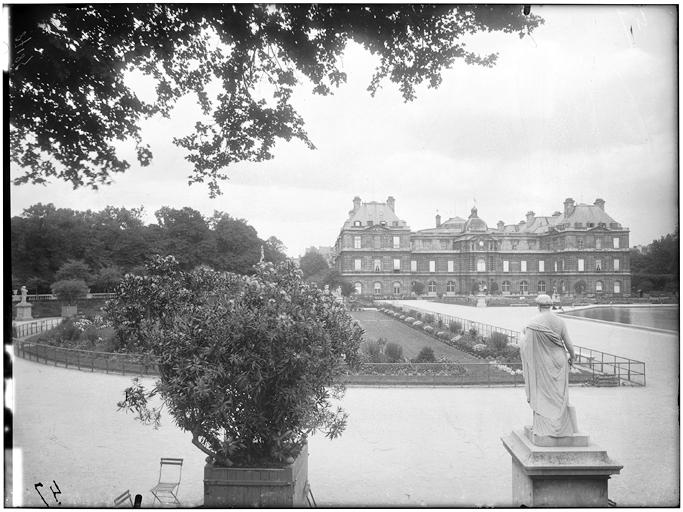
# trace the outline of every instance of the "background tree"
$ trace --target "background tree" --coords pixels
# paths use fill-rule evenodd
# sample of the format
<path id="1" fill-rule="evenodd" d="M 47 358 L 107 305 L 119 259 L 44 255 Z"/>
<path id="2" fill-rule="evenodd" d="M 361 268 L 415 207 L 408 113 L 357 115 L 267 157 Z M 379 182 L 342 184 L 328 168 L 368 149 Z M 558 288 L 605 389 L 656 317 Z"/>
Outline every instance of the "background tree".
<path id="1" fill-rule="evenodd" d="M 334 291 L 337 287 L 341 288 L 341 292 L 342 296 L 347 297 L 351 295 L 354 291 L 354 287 L 352 283 L 343 278 L 341 274 L 336 270 L 330 269 L 324 279 L 322 283 L 328 285 L 330 290 Z"/>
<path id="2" fill-rule="evenodd" d="M 76 187 L 109 183 L 114 173 L 126 171 L 131 164 L 120 157 L 112 141 L 127 139 L 135 142 L 139 164 L 148 165 L 153 155 L 140 134 L 140 120 L 157 114 L 168 115 L 178 99 L 190 93 L 195 94 L 205 116 L 193 124 L 194 132 L 173 141 L 188 152 L 186 158 L 194 167 L 189 182 L 207 182 L 211 196 L 219 193 L 218 180 L 225 179 L 224 169 L 234 162 L 270 160 L 276 140 L 298 139 L 313 149 L 302 120 L 290 102 L 295 86 L 304 79 L 316 94 L 326 95 L 346 79 L 341 58 L 349 41 L 356 41 L 379 60 L 367 90 L 374 94 L 386 78 L 397 84 L 406 101 L 414 99 L 416 86 L 424 82 L 435 88 L 441 83 L 441 72 L 460 58 L 469 64 L 492 66 L 498 55 L 479 55 L 468 50 L 461 38 L 484 30 L 525 36 L 543 21 L 537 16 L 524 16 L 520 5 L 450 5 L 214 4 L 208 5 L 156 4 L 35 5 L 17 4 L 10 7 L 10 38 L 13 46 L 9 85 L 11 161 L 24 172 L 14 183 L 42 183 L 52 177 L 71 182 Z M 156 97 L 150 102 L 142 101 L 125 81 L 125 71 L 140 70 L 155 82 Z M 210 96 L 208 84 L 217 81 L 223 87 L 218 96 Z"/>
<path id="3" fill-rule="evenodd" d="M 650 291 L 662 291 L 675 292 L 679 287 L 680 278 L 679 231 L 678 225 L 674 233 L 663 236 L 658 240 L 653 240 L 651 244 L 638 248 L 633 247 L 630 251 L 630 260 L 632 276 L 632 288 L 636 293 L 639 289 L 646 293 Z"/>
<path id="4" fill-rule="evenodd" d="M 87 284 L 91 284 L 94 279 L 89 266 L 83 260 L 68 260 L 57 270 L 55 277 L 58 281 L 67 280 L 81 280 Z"/>
<path id="5" fill-rule="evenodd" d="M 236 219 L 222 212 L 215 212 L 210 222 L 213 226 L 214 240 L 214 254 L 213 267 L 222 270 L 244 274 L 253 273 L 253 267 L 260 259 L 261 245 L 264 245 L 264 256 L 265 254 L 265 244 L 258 238 L 256 230 L 243 219 Z"/>
<path id="6" fill-rule="evenodd" d="M 113 292 L 115 288 L 123 279 L 123 275 L 119 268 L 115 266 L 110 267 L 101 268 L 94 281 L 94 285 L 97 287 L 98 291 L 107 292 Z"/>
<path id="7" fill-rule="evenodd" d="M 425 284 L 419 281 L 416 281 L 412 283 L 411 287 L 411 291 L 415 293 L 418 297 L 424 294 L 425 288 Z"/>
<path id="8" fill-rule="evenodd" d="M 274 236 L 270 236 L 263 244 L 264 248 L 264 255 L 265 261 L 276 263 L 284 262 L 287 258 L 286 253 L 286 248 L 282 242 L 278 238 Z"/>
<path id="9" fill-rule="evenodd" d="M 67 279 L 58 281 L 52 284 L 51 289 L 52 293 L 57 297 L 57 299 L 70 305 L 75 305 L 77 299 L 85 297 L 88 292 L 88 288 L 85 281 L 77 279 Z"/>
<path id="10" fill-rule="evenodd" d="M 300 259 L 299 266 L 303 274 L 304 279 L 322 284 L 327 276 L 329 270 L 329 266 L 325 258 L 321 255 L 317 249 L 310 247 Z"/>

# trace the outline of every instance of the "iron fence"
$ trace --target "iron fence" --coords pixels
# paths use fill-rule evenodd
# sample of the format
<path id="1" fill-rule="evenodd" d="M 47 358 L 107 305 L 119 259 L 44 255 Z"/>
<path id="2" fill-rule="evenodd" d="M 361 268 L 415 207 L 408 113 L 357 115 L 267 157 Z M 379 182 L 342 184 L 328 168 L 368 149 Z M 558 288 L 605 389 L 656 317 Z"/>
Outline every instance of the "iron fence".
<path id="1" fill-rule="evenodd" d="M 46 364 L 89 371 L 102 371 L 106 373 L 141 375 L 151 376 L 158 375 L 158 368 L 153 356 L 138 354 L 127 354 L 91 351 L 65 348 L 19 340 L 15 340 L 14 351 L 17 356 L 30 360 Z"/>
<path id="2" fill-rule="evenodd" d="M 17 337 L 21 338 L 43 332 L 51 329 L 59 325 L 63 319 L 60 318 L 38 320 L 28 323 L 13 325 Z"/>

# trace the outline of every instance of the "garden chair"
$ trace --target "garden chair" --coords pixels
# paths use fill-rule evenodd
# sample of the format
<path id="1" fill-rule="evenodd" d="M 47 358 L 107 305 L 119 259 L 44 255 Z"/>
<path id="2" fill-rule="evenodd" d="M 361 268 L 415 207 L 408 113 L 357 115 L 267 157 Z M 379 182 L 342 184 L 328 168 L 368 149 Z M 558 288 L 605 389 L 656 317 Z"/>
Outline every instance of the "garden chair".
<path id="1" fill-rule="evenodd" d="M 150 491 L 154 496 L 162 505 L 175 504 L 180 505 L 177 495 L 181 479 L 183 458 L 160 458 L 160 464 L 159 479 L 157 484 Z"/>
<path id="2" fill-rule="evenodd" d="M 129 490 L 128 489 L 119 496 L 114 499 L 114 508 L 126 507 L 130 506 L 131 509 L 133 506 L 132 498 Z M 128 504 L 125 504 L 127 500 Z"/>

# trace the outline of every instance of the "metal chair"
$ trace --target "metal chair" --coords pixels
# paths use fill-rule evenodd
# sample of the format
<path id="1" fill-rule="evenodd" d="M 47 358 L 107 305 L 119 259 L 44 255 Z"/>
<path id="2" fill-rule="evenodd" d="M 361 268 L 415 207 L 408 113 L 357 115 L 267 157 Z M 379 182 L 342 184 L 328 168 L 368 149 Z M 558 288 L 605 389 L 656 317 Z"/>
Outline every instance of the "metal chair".
<path id="1" fill-rule="evenodd" d="M 159 479 L 157 485 L 150 490 L 158 502 L 163 505 L 175 504 L 180 505 L 177 495 L 181 479 L 183 458 L 160 458 L 160 464 Z"/>
<path id="2" fill-rule="evenodd" d="M 114 508 L 120 508 L 126 506 L 127 508 L 126 502 L 127 500 L 131 509 L 133 507 L 133 503 L 131 495 L 129 490 L 127 490 L 119 496 L 114 499 Z"/>

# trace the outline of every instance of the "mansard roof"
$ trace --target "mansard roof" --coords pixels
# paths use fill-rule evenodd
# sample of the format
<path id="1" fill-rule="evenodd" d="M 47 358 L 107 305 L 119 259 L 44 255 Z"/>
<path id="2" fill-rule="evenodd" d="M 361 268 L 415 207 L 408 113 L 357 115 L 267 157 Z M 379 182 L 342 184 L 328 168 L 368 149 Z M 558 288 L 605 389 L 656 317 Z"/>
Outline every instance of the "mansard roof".
<path id="1" fill-rule="evenodd" d="M 407 228 L 406 222 L 398 218 L 393 209 L 389 207 L 387 203 L 382 203 L 373 201 L 360 204 L 358 208 L 350 211 L 348 219 L 344 222 L 344 228 L 353 227 L 354 221 L 360 221 L 362 226 L 365 227 L 368 225 L 368 221 L 372 221 L 374 225 L 379 225 L 384 221 L 388 227 L 393 227 L 393 222 L 397 222 L 399 227 Z"/>
<path id="2" fill-rule="evenodd" d="M 604 223 L 608 228 L 615 224 L 621 226 L 601 208 L 596 205 L 578 204 L 573 207 L 573 209 L 568 216 L 562 216 L 562 218 L 558 224 L 569 224 L 569 227 L 574 227 L 578 222 L 582 227 L 586 227 L 590 223 L 597 227 L 600 223 Z"/>

